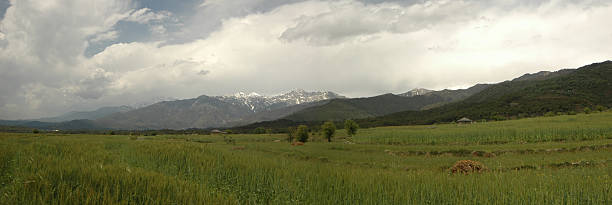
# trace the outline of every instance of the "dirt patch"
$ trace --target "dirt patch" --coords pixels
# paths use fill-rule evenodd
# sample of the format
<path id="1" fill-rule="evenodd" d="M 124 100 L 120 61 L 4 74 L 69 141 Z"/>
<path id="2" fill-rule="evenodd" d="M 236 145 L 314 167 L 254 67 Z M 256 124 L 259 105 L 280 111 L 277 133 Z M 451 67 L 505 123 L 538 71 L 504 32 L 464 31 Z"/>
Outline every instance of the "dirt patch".
<path id="1" fill-rule="evenodd" d="M 503 150 L 493 151 L 492 152 L 476 150 L 474 151 L 462 149 L 455 150 L 437 151 L 398 151 L 384 150 L 384 152 L 390 155 L 399 156 L 440 156 L 471 157 L 484 157 L 488 158 L 495 157 L 505 154 L 532 154 L 553 153 L 576 152 L 584 152 L 602 150 L 608 149 L 612 149 L 612 144 L 607 144 L 603 145 L 596 145 L 584 146 L 569 148 L 562 148 L 540 149 L 507 150 Z"/>

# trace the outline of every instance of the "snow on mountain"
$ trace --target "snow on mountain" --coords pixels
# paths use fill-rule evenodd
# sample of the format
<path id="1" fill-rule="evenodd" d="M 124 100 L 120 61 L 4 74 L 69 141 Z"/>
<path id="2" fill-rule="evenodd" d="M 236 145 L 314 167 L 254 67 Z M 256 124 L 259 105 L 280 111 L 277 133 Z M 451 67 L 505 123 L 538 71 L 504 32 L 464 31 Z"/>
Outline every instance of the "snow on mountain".
<path id="1" fill-rule="evenodd" d="M 301 89 L 297 89 L 286 93 L 274 96 L 266 96 L 253 92 L 249 93 L 239 92 L 232 95 L 220 96 L 214 97 L 220 100 L 226 102 L 236 105 L 242 105 L 247 107 L 254 112 L 258 112 L 263 111 L 300 104 L 320 101 L 337 98 L 344 98 L 344 97 L 332 92 L 326 91 L 322 91 L 308 92 Z"/>
<path id="2" fill-rule="evenodd" d="M 422 88 L 416 88 L 414 89 L 409 91 L 405 93 L 399 94 L 399 96 L 410 97 L 422 95 L 424 95 L 428 93 L 435 92 L 432 90 L 430 90 Z"/>

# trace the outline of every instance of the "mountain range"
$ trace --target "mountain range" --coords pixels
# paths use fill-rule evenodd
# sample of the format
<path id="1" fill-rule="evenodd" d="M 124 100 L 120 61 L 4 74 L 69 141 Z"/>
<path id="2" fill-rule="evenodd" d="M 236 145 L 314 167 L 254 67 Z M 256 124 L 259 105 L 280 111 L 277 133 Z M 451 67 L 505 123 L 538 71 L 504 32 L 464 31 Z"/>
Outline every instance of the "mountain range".
<path id="1" fill-rule="evenodd" d="M 542 115 L 546 113 L 574 112 L 586 107 L 601 106 L 612 107 L 612 62 L 607 61 L 573 69 L 565 69 L 554 72 L 545 71 L 524 75 L 514 79 L 495 84 L 478 84 L 466 89 L 436 91 L 420 88 L 399 94 L 385 94 L 377 96 L 361 98 L 348 98 L 330 91 L 308 92 L 300 89 L 274 96 L 265 96 L 254 93 L 239 92 L 233 95 L 221 96 L 208 96 L 204 95 L 191 99 L 163 101 L 139 108 L 134 108 L 127 106 L 101 108 L 90 112 L 72 112 L 56 117 L 25 121 L 0 121 L 0 125 L 19 126 L 47 129 L 173 129 L 234 127 L 232 129 L 245 131 L 259 127 L 266 127 L 280 129 L 301 124 L 315 124 L 330 120 L 339 122 L 346 119 L 356 119 L 363 127 L 414 124 L 427 124 L 453 121 L 461 117 L 467 117 L 477 120 L 499 120 Z"/>
<path id="2" fill-rule="evenodd" d="M 117 113 L 94 120 L 95 123 L 101 126 L 114 129 L 176 129 L 199 128 L 222 127 L 241 125 L 249 123 L 280 118 L 307 107 L 317 105 L 316 102 L 345 97 L 329 91 L 312 92 L 308 92 L 298 89 L 279 95 L 269 97 L 253 93 L 248 94 L 240 92 L 233 95 L 223 96 L 207 96 L 203 95 L 192 99 L 159 102 L 152 105 L 126 112 Z"/>
<path id="3" fill-rule="evenodd" d="M 30 121 L 51 122 L 61 122 L 77 120 L 93 120 L 107 116 L 111 114 L 117 113 L 121 113 L 129 111 L 135 109 L 130 106 L 117 106 L 115 107 L 103 107 L 93 111 L 73 111 L 54 117 L 35 119 Z"/>
<path id="4" fill-rule="evenodd" d="M 452 122 L 465 116 L 474 120 L 503 120 L 552 114 L 581 112 L 584 108 L 612 107 L 612 60 L 589 65 L 576 69 L 565 69 L 554 72 L 545 71 L 524 75 L 515 79 L 495 84 L 479 84 L 467 89 L 434 91 L 418 90 L 411 91 L 400 95 L 407 96 L 405 103 L 390 94 L 368 98 L 333 100 L 328 104 L 306 109 L 278 120 L 257 123 L 233 129 L 246 131 L 259 127 L 264 127 L 282 130 L 287 127 L 302 124 L 318 126 L 323 121 L 328 120 L 355 119 L 361 127 L 367 127 L 444 123 Z M 414 93 L 425 93 L 419 96 Z M 404 111 L 391 112 L 400 109 Z"/>

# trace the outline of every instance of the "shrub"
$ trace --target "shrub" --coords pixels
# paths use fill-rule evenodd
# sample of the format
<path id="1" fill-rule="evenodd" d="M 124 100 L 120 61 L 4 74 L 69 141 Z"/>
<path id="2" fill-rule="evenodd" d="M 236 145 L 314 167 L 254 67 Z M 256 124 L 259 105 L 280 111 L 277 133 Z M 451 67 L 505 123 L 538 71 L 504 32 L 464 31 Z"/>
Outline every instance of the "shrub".
<path id="1" fill-rule="evenodd" d="M 351 120 L 347 120 L 345 121 L 345 125 L 344 127 L 347 133 L 350 137 L 354 136 L 356 134 L 359 127 L 357 123 L 355 121 Z"/>
<path id="2" fill-rule="evenodd" d="M 41 132 L 37 129 L 33 129 L 32 132 L 32 133 L 37 134 Z"/>
<path id="3" fill-rule="evenodd" d="M 299 126 L 298 126 L 296 134 L 297 139 L 299 142 L 303 142 L 303 143 L 308 141 L 308 136 L 309 138 L 308 131 L 308 127 L 305 125 L 301 125 Z"/>
<path id="4" fill-rule="evenodd" d="M 585 114 L 589 114 L 593 111 L 588 107 L 585 107 L 587 108 L 584 108 L 584 112 Z"/>
<path id="5" fill-rule="evenodd" d="M 266 129 L 263 127 L 258 127 L 254 129 L 254 133 L 257 134 L 264 134 L 266 133 Z"/>
<path id="6" fill-rule="evenodd" d="M 289 127 L 287 131 L 287 141 L 291 143 L 294 139 L 297 131 L 295 127 Z"/>
<path id="7" fill-rule="evenodd" d="M 598 106 L 597 105 L 595 109 L 600 112 L 602 112 L 607 109 L 603 106 L 599 105 Z"/>
<path id="8" fill-rule="evenodd" d="M 326 138 L 329 141 L 327 142 L 331 142 L 331 140 L 335 133 L 336 129 L 336 127 L 334 123 L 330 121 L 326 122 L 322 125 L 322 127 L 323 133 Z"/>
<path id="9" fill-rule="evenodd" d="M 451 173 L 460 173 L 465 174 L 476 173 L 480 173 L 486 170 L 486 167 L 481 163 L 476 161 L 468 160 L 462 160 L 457 162 L 450 168 Z"/>
<path id="10" fill-rule="evenodd" d="M 234 139 L 230 136 L 226 136 L 224 135 L 223 137 L 224 141 L 226 144 L 230 144 L 234 145 L 236 144 L 235 139 Z"/>

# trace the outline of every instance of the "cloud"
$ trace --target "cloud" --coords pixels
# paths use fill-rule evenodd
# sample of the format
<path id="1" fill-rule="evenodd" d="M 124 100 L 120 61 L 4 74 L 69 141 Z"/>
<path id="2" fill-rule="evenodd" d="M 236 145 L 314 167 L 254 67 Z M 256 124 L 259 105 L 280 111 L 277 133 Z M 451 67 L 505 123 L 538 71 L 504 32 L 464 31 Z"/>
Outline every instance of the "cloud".
<path id="1" fill-rule="evenodd" d="M 73 94 L 63 92 L 67 88 L 91 73 L 95 68 L 81 66 L 88 59 L 83 59 L 83 52 L 88 45 L 88 40 L 97 36 L 103 36 L 112 29 L 113 25 L 122 18 L 122 14 L 128 10 L 129 1 L 110 1 L 104 0 L 82 1 L 54 0 L 43 1 L 23 0 L 13 0 L 0 24 L 0 30 L 4 35 L 4 46 L 0 47 L 0 81 L 2 85 L 0 89 L 0 118 L 15 118 L 39 115 L 51 112 L 56 112 L 66 106 L 66 102 L 73 98 Z"/>
<path id="2" fill-rule="evenodd" d="M 211 72 L 208 70 L 202 70 L 200 71 L 196 74 L 204 76 L 209 74 Z"/>
<path id="3" fill-rule="evenodd" d="M 110 55 L 113 51 L 122 52 L 139 50 L 130 54 L 115 55 L 117 59 L 105 61 L 122 63 L 124 56 L 130 56 L 130 61 L 150 56 L 154 56 L 156 64 L 170 64 L 177 59 L 191 58 L 205 63 L 206 69 L 212 71 L 205 82 L 188 74 L 200 70 L 200 65 L 185 65 L 181 68 L 152 66 L 134 71 L 118 80 L 128 82 L 139 82 L 145 79 L 155 79 L 157 87 L 149 84 L 141 89 L 134 84 L 130 88 L 142 90 L 146 93 L 159 87 L 178 90 L 194 84 L 203 89 L 180 90 L 174 94 L 184 97 L 202 94 L 223 94 L 246 88 L 258 91 L 277 92 L 289 87 L 301 87 L 307 89 L 330 89 L 359 96 L 402 91 L 415 87 L 442 88 L 488 81 L 500 81 L 531 71 L 546 69 L 557 69 L 561 66 L 576 66 L 605 59 L 607 48 L 587 37 L 573 44 L 567 40 L 576 38 L 566 34 L 567 27 L 598 31 L 606 18 L 609 7 L 596 7 L 580 18 L 572 18 L 583 12 L 581 4 L 557 4 L 553 2 L 544 5 L 519 7 L 510 10 L 457 1 L 404 6 L 396 4 L 365 4 L 353 1 L 333 2 L 312 1 L 286 5 L 266 13 L 261 13 L 225 20 L 220 29 L 204 39 L 189 43 L 159 47 L 152 45 L 143 48 L 144 44 L 124 44 L 101 55 Z M 596 50 L 584 53 L 559 49 L 565 47 L 586 49 L 598 45 Z M 364 14 L 360 24 L 351 22 L 357 14 Z M 322 47 L 304 39 L 316 39 L 327 44 Z M 129 69 L 145 63 L 127 63 Z M 337 31 L 329 30 L 344 25 Z M 446 17 L 447 12 L 455 16 Z"/>
<path id="4" fill-rule="evenodd" d="M 123 20 L 130 22 L 136 22 L 142 24 L 147 24 L 153 22 L 159 22 L 172 17 L 172 13 L 165 11 L 163 11 L 155 12 L 148 8 L 144 8 L 137 10 L 133 10 L 130 15 L 126 18 Z"/>
<path id="5" fill-rule="evenodd" d="M 340 43 L 358 37 L 369 39 L 368 37 L 376 34 L 385 33 L 404 33 L 420 31 L 433 25 L 440 26 L 440 24 L 445 24 L 469 20 L 476 17 L 476 13 L 468 12 L 479 7 L 475 2 L 451 1 L 435 1 L 422 4 L 416 4 L 409 6 L 402 6 L 394 3 L 372 4 L 367 4 L 356 1 L 345 1 L 334 2 L 329 4 L 329 8 L 317 12 L 312 15 L 301 16 L 296 19 L 296 25 L 292 26 L 282 33 L 281 38 L 291 41 L 298 40 L 304 40 L 317 45 L 326 45 Z"/>
<path id="6" fill-rule="evenodd" d="M 73 88 L 76 89 L 72 91 L 74 94 L 84 99 L 97 99 L 103 96 L 107 92 L 107 88 L 111 85 L 112 81 L 112 73 L 106 72 L 102 69 L 98 69 L 90 76 L 84 79 L 80 80 L 78 84 Z"/>
<path id="7" fill-rule="evenodd" d="M 158 11 L 129 8 L 129 2 L 104 0 L 98 3 L 104 8 L 91 8 L 89 1 L 66 5 L 61 1 L 21 1 L 7 10 L 7 15 L 0 25 L 6 44 L 0 49 L 0 118 L 21 118 L 45 115 L 76 109 L 92 109 L 98 106 L 132 104 L 164 97 L 189 98 L 201 95 L 222 95 L 242 90 L 273 94 L 295 87 L 310 90 L 330 90 L 354 97 L 375 95 L 390 92 L 398 93 L 417 87 L 439 89 L 506 80 L 528 72 L 576 67 L 590 63 L 610 59 L 612 38 L 607 19 L 612 19 L 612 5 L 602 1 L 529 1 L 419 1 L 415 3 L 394 2 L 336 1 L 208 1 L 196 8 L 198 13 L 185 22 L 178 34 L 167 29 L 166 17 L 157 16 Z M 83 51 L 90 43 L 115 38 L 115 25 L 121 21 L 143 22 L 163 37 L 154 41 L 114 43 L 92 57 L 83 57 Z M 167 43 L 177 35 L 192 39 L 181 43 Z"/>
<path id="8" fill-rule="evenodd" d="M 112 30 L 110 31 L 96 35 L 90 42 L 95 43 L 97 43 L 105 41 L 112 41 L 118 38 L 119 34 L 118 31 Z"/>

